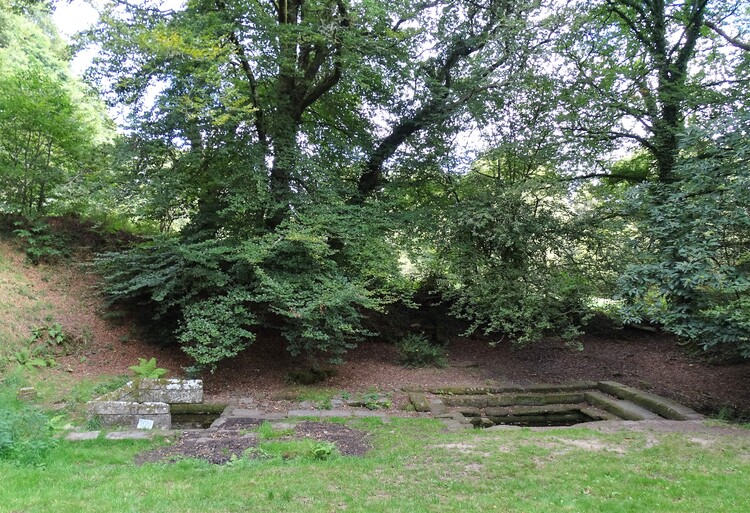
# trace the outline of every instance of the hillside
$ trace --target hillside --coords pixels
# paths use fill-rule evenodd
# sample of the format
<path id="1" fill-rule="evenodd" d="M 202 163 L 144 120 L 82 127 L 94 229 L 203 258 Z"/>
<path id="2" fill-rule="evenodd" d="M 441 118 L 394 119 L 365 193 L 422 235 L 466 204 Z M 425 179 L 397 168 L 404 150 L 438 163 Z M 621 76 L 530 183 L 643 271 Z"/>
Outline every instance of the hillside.
<path id="1" fill-rule="evenodd" d="M 337 374 L 321 385 L 327 389 L 358 392 L 373 388 L 393 394 L 397 405 L 401 386 L 420 384 L 449 385 L 481 385 L 491 383 L 562 382 L 585 379 L 618 381 L 673 398 L 705 413 L 747 417 L 750 412 L 750 362 L 711 366 L 702 359 L 690 355 L 669 336 L 632 330 L 605 329 L 583 337 L 583 351 L 571 351 L 559 342 L 550 339 L 524 349 L 513 349 L 508 343 L 491 347 L 481 338 L 454 338 L 447 347 L 449 366 L 445 368 L 407 369 L 400 367 L 394 345 L 381 341 L 368 342 L 348 354 L 346 363 L 337 369 Z M 129 373 L 128 368 L 140 358 L 156 357 L 159 365 L 177 376 L 191 362 L 174 346 L 160 346 L 144 339 L 133 322 L 106 311 L 94 288 L 97 279 L 76 262 L 35 266 L 26 263 L 23 255 L 7 241 L 0 241 L 0 334 L 6 371 L 18 365 L 14 355 L 26 346 L 35 329 L 60 325 L 66 335 L 65 348 L 54 349 L 55 367 L 33 371 L 40 381 L 54 384 L 55 389 L 49 392 L 49 401 L 61 400 L 69 387 L 79 380 L 98 380 Z M 277 333 L 260 333 L 256 343 L 239 357 L 220 366 L 216 373 L 205 375 L 207 400 L 229 400 L 246 397 L 269 401 L 285 395 L 287 373 L 304 365 L 303 361 L 290 357 Z"/>

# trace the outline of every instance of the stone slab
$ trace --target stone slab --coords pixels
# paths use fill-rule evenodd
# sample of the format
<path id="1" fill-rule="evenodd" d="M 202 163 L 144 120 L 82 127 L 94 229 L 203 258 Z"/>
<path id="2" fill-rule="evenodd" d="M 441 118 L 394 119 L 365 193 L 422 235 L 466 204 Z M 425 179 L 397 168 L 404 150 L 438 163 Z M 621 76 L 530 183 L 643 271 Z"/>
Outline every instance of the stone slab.
<path id="1" fill-rule="evenodd" d="M 597 388 L 597 382 L 591 381 L 581 381 L 579 382 L 561 384 L 534 384 L 521 387 L 523 392 L 536 393 L 550 393 L 559 392 L 582 391 Z"/>
<path id="2" fill-rule="evenodd" d="M 584 402 L 584 397 L 583 392 L 554 393 L 546 393 L 504 394 L 492 395 L 494 394 L 480 395 L 450 396 L 443 396 L 443 402 L 450 407 L 466 407 L 483 408 L 522 405 L 530 406 L 535 405 L 579 403 Z"/>
<path id="3" fill-rule="evenodd" d="M 693 410 L 683 405 L 652 393 L 646 392 L 612 381 L 603 381 L 598 383 L 598 388 L 604 392 L 632 402 L 650 410 L 667 419 L 674 420 L 699 420 L 705 418 Z"/>
<path id="4" fill-rule="evenodd" d="M 623 419 L 630 420 L 654 420 L 663 419 L 660 416 L 630 401 L 617 399 L 598 391 L 587 391 L 585 394 L 586 401 L 593 406 L 603 409 L 612 413 Z"/>
<path id="5" fill-rule="evenodd" d="M 249 409 L 241 408 L 231 407 L 226 409 L 222 415 L 223 416 L 233 418 L 261 418 L 264 414 L 264 412 L 258 409 Z"/>
<path id="6" fill-rule="evenodd" d="M 434 399 L 429 401 L 429 410 L 433 416 L 437 416 L 442 415 L 448 413 L 448 409 L 445 403 L 438 399 Z"/>
<path id="7" fill-rule="evenodd" d="M 140 420 L 152 420 L 154 424 L 152 428 L 155 429 L 171 429 L 172 426 L 171 421 L 171 414 L 158 414 L 156 415 L 139 415 L 133 416 L 133 420 L 129 427 L 137 427 Z"/>
<path id="8" fill-rule="evenodd" d="M 130 401 L 92 401 L 86 404 L 91 413 L 97 415 L 132 415 L 135 411 L 137 403 Z"/>
<path id="9" fill-rule="evenodd" d="M 584 406 L 579 410 L 583 413 L 588 416 L 597 421 L 602 420 L 622 420 L 621 418 L 614 414 L 608 411 L 592 406 Z"/>
<path id="10" fill-rule="evenodd" d="M 162 402 L 140 402 L 142 403 L 137 403 L 133 413 L 138 416 L 147 415 L 170 415 L 170 407 L 168 403 Z"/>
<path id="11" fill-rule="evenodd" d="M 353 413 L 349 410 L 291 410 L 287 413 L 289 417 L 318 417 L 322 418 L 345 417 L 351 417 Z"/>
<path id="12" fill-rule="evenodd" d="M 517 416 L 525 416 L 523 415 L 537 416 L 547 414 L 576 414 L 581 411 L 584 404 L 547 404 L 549 405 L 529 406 L 524 406 L 496 407 L 486 408 L 484 412 L 488 417 Z"/>
<path id="13" fill-rule="evenodd" d="M 203 403 L 203 380 L 164 379 L 142 379 L 138 381 L 138 390 L 140 402 L 163 402 L 172 404 L 183 403 Z"/>
<path id="14" fill-rule="evenodd" d="M 408 395 L 411 403 L 414 407 L 415 411 L 422 412 L 426 412 L 430 411 L 430 403 L 423 392 L 410 392 Z"/>
<path id="15" fill-rule="evenodd" d="M 468 423 L 460 422 L 451 418 L 449 419 L 444 419 L 443 422 L 445 426 L 446 431 L 451 432 L 459 432 L 464 430 L 473 428 L 472 424 Z"/>
<path id="16" fill-rule="evenodd" d="M 390 417 L 385 414 L 372 411 L 366 411 L 356 410 L 351 412 L 353 417 L 360 418 L 377 418 L 381 419 L 385 423 L 390 422 Z"/>
<path id="17" fill-rule="evenodd" d="M 542 415 L 517 415 L 493 416 L 487 416 L 494 424 L 508 424 L 531 425 L 539 426 L 544 425 L 566 425 L 585 422 L 579 412 L 574 413 L 554 413 Z"/>
<path id="18" fill-rule="evenodd" d="M 519 392 L 523 392 L 523 387 L 519 385 L 504 385 L 506 386 L 494 387 L 463 387 L 457 386 L 435 387 L 429 387 L 427 390 L 431 393 L 438 395 L 477 395 L 498 394 Z"/>
<path id="19" fill-rule="evenodd" d="M 66 435 L 65 439 L 69 441 L 84 441 L 97 439 L 100 435 L 101 431 L 89 431 L 87 432 L 71 432 Z"/>
<path id="20" fill-rule="evenodd" d="M 105 438 L 108 440 L 149 440 L 153 438 L 154 434 L 153 432 L 141 431 L 118 431 L 114 432 L 106 433 Z"/>

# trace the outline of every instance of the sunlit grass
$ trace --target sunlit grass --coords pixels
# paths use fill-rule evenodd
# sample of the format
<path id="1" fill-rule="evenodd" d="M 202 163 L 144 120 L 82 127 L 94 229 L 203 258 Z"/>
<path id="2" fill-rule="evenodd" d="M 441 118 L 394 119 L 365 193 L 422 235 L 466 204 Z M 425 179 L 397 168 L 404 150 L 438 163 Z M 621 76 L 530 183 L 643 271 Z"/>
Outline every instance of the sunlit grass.
<path id="1" fill-rule="evenodd" d="M 123 512 L 168 511 L 190 512 L 299 511 L 419 512 L 474 511 L 534 512 L 566 511 L 585 512 L 622 512 L 749 511 L 750 446 L 746 439 L 695 441 L 686 435 L 601 434 L 583 429 L 543 431 L 470 431 L 453 434 L 443 433 L 440 422 L 397 418 L 391 423 L 364 420 L 351 425 L 373 432 L 374 450 L 364 458 L 338 457 L 325 461 L 296 458 L 272 458 L 218 467 L 190 459 L 174 464 L 133 465 L 134 456 L 157 442 L 96 441 L 59 444 L 42 467 L 0 465 L 4 485 L 0 489 L 0 510 L 32 512 Z"/>

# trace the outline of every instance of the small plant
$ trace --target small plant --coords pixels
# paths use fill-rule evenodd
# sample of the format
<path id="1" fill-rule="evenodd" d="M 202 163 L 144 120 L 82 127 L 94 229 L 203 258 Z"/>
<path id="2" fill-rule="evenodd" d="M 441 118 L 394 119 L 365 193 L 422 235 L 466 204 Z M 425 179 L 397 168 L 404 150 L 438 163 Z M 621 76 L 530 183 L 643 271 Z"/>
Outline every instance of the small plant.
<path id="1" fill-rule="evenodd" d="M 166 369 L 157 367 L 156 357 L 152 357 L 149 361 L 143 358 L 139 358 L 139 362 L 138 365 L 130 366 L 129 369 L 134 373 L 137 378 L 156 379 L 164 377 L 168 372 Z"/>
<path id="2" fill-rule="evenodd" d="M 316 443 L 313 447 L 312 452 L 313 459 L 322 461 L 330 459 L 338 455 L 338 450 L 335 444 L 331 442 L 324 441 Z"/>
<path id="3" fill-rule="evenodd" d="M 371 389 L 361 395 L 359 401 L 364 407 L 370 410 L 375 410 L 383 408 L 388 408 L 392 405 L 390 398 L 381 394 L 373 389 Z"/>
<path id="4" fill-rule="evenodd" d="M 29 346 L 33 346 L 34 352 L 39 355 L 45 356 L 49 354 L 71 354 L 72 344 L 78 340 L 65 330 L 61 324 L 56 322 L 34 327 L 31 332 L 31 336 L 28 342 Z"/>
<path id="5" fill-rule="evenodd" d="M 88 419 L 85 425 L 85 429 L 88 431 L 97 431 L 102 429 L 103 423 L 101 417 L 97 416 L 93 416 Z"/>
<path id="6" fill-rule="evenodd" d="M 54 323 L 53 325 L 47 328 L 47 335 L 51 343 L 56 345 L 60 345 L 64 344 L 69 337 L 67 335 L 64 331 L 62 327 L 59 323 Z"/>
<path id="7" fill-rule="evenodd" d="M 304 439 L 296 440 L 275 440 L 262 442 L 258 448 L 268 459 L 284 461 L 297 460 L 312 460 L 321 461 L 331 459 L 339 454 L 338 449 L 335 444 L 327 441 L 317 441 L 310 439 Z"/>
<path id="8" fill-rule="evenodd" d="M 23 368 L 30 369 L 56 366 L 57 364 L 54 358 L 49 356 L 44 355 L 40 348 L 32 349 L 24 348 L 14 353 L 13 357 L 18 365 L 19 369 Z"/>
<path id="9" fill-rule="evenodd" d="M 399 356 L 399 360 L 402 365 L 406 367 L 426 367 L 430 366 L 439 367 L 443 367 L 447 366 L 447 361 L 444 347 L 432 344 L 424 334 L 408 334 L 401 339 L 396 345 Z"/>

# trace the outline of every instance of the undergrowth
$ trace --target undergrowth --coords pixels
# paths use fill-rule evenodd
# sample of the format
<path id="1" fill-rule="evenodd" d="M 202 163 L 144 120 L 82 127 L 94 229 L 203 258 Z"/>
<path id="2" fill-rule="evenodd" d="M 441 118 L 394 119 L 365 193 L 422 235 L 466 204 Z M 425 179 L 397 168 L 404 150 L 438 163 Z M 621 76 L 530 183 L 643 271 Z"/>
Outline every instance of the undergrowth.
<path id="1" fill-rule="evenodd" d="M 23 382 L 19 375 L 13 374 L 0 382 L 0 460 L 5 460 L 20 464 L 41 464 L 48 453 L 57 443 L 53 436 L 57 418 L 52 418 L 42 411 L 34 406 L 17 399 L 17 392 Z"/>

